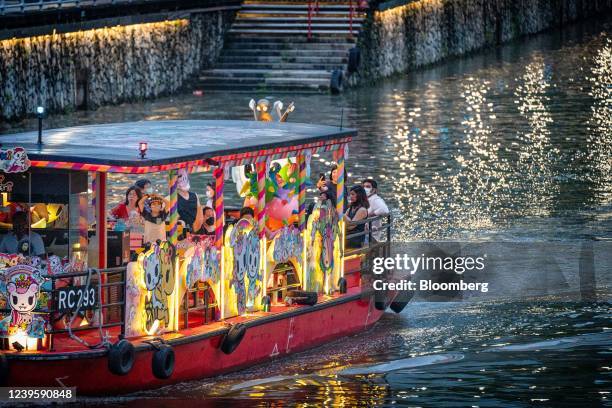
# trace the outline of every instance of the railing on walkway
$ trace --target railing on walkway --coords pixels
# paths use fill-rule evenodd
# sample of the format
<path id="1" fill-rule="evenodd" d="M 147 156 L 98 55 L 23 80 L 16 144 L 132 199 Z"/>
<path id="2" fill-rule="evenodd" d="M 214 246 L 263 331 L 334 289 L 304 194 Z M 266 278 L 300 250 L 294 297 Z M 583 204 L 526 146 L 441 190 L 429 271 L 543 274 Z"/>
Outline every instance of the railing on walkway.
<path id="1" fill-rule="evenodd" d="M 353 36 L 353 21 L 355 17 L 356 9 L 357 7 L 361 10 L 368 8 L 368 0 L 349 0 L 349 28 L 350 36 Z M 312 38 L 312 20 L 313 16 L 318 16 L 320 9 L 319 4 L 319 0 L 308 0 L 308 13 L 307 22 L 308 26 L 307 31 L 307 36 L 309 40 Z M 328 2 L 333 2 L 333 0 L 328 0 Z M 342 3 L 346 3 L 343 0 Z"/>

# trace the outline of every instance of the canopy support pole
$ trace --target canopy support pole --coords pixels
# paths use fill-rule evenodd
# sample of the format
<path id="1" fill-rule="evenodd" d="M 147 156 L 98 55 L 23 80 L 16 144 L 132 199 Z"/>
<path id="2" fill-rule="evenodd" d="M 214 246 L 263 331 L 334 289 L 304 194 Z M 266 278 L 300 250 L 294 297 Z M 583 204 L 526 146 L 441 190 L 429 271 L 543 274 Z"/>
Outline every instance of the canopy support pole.
<path id="1" fill-rule="evenodd" d="M 345 145 L 342 145 L 334 154 L 337 165 L 337 190 L 336 194 L 337 200 L 336 207 L 338 214 L 339 218 L 342 219 L 344 212 L 344 187 L 345 181 L 344 177 L 345 173 Z"/>
<path id="2" fill-rule="evenodd" d="M 306 162 L 307 160 L 304 152 L 300 152 L 297 157 L 298 167 L 299 171 L 298 175 L 299 179 L 298 192 L 299 223 L 299 230 L 303 231 L 305 227 L 306 217 L 305 218 L 306 212 L 305 198 L 306 196 Z"/>
<path id="3" fill-rule="evenodd" d="M 106 207 L 106 192 L 107 174 L 102 172 L 97 172 L 95 176 L 95 184 L 96 188 L 95 192 L 96 208 L 96 234 L 98 241 L 98 268 L 103 269 L 107 267 L 107 250 Z"/>
<path id="4" fill-rule="evenodd" d="M 256 163 L 257 183 L 257 206 L 255 212 L 258 228 L 258 235 L 260 239 L 264 236 L 265 232 L 265 219 L 266 211 L 265 200 L 266 190 L 265 185 L 266 179 L 267 163 L 265 160 Z"/>
<path id="5" fill-rule="evenodd" d="M 178 174 L 177 170 L 173 169 L 168 171 L 168 183 L 170 195 L 169 196 L 169 224 L 167 232 L 167 238 L 169 243 L 176 245 L 178 241 L 178 212 L 177 203 L 178 197 L 177 192 Z"/>

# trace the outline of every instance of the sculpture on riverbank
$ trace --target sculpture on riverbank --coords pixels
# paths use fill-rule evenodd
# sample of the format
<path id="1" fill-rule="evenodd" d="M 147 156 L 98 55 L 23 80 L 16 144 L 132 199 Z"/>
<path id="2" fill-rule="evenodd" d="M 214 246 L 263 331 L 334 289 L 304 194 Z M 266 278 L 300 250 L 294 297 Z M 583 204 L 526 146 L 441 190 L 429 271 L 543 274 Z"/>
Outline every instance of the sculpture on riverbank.
<path id="1" fill-rule="evenodd" d="M 249 106 L 253 112 L 256 121 L 261 121 L 268 122 L 273 121 L 272 115 L 270 113 L 270 100 L 263 98 L 256 102 L 254 99 L 250 99 Z M 284 113 L 282 111 L 284 105 L 283 105 L 282 101 L 278 100 L 273 103 L 273 109 L 276 111 L 279 122 L 286 122 L 288 117 L 289 113 L 293 112 L 295 108 L 293 102 L 290 103 Z"/>

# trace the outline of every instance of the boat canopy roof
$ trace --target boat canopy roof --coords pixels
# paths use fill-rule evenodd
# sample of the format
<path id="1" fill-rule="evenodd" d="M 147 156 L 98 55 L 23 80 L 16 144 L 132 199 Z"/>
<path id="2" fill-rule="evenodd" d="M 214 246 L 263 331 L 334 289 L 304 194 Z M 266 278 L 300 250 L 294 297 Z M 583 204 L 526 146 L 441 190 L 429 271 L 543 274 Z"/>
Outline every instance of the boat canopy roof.
<path id="1" fill-rule="evenodd" d="M 217 161 L 234 165 L 254 162 L 266 157 L 275 158 L 288 156 L 304 149 L 332 151 L 347 143 L 358 133 L 355 129 L 310 124 L 225 120 L 164 120 L 103 124 L 44 130 L 42 147 L 37 144 L 37 131 L 0 136 L 0 142 L 3 149 L 18 147 L 24 147 L 33 167 L 59 168 L 106 172 L 145 173 L 189 166 L 206 166 Z M 139 142 L 148 143 L 145 159 L 140 157 Z"/>

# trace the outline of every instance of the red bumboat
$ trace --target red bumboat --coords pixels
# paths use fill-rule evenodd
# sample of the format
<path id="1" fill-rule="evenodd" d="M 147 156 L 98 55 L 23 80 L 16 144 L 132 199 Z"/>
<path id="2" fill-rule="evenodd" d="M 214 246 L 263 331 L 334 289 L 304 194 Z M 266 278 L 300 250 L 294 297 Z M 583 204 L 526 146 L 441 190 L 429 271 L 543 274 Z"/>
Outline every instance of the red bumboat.
<path id="1" fill-rule="evenodd" d="M 0 137 L 3 149 L 28 152 L 21 171 L 9 171 L 3 163 L 4 179 L 16 183 L 28 177 L 28 186 L 36 186 L 36 180 L 66 179 L 70 185 L 66 207 L 71 215 L 67 228 L 75 238 L 66 245 L 70 268 L 54 274 L 48 265 L 40 274 L 29 256 L 20 261 L 34 271 L 30 282 L 38 282 L 48 302 L 39 299 L 31 321 L 46 319 L 44 333 L 34 340 L 34 329 L 22 322 L 20 326 L 6 317 L 7 332 L 2 340 L 1 376 L 5 386 L 52 386 L 77 387 L 77 395 L 105 395 L 132 392 L 216 375 L 303 350 L 367 329 L 376 323 L 394 296 L 377 294 L 361 282 L 364 262 L 373 251 L 388 251 L 388 242 L 348 252 L 344 247 L 345 224 L 336 216 L 343 213 L 343 176 L 337 181 L 338 206 L 329 208 L 329 202 L 316 206 L 307 222 L 305 196 L 310 157 L 329 152 L 342 170 L 348 143 L 357 131 L 316 125 L 230 121 L 155 121 L 89 126 L 45 131 L 43 145 L 37 145 L 35 132 Z M 106 187 L 110 173 L 140 174 L 167 171 L 170 196 L 168 243 L 157 243 L 134 256 L 127 267 L 121 258 L 118 267 L 109 264 L 108 223 L 98 221 L 92 237 L 88 238 L 85 205 L 93 204 L 97 220 L 107 220 Z M 177 171 L 212 172 L 215 180 L 215 235 L 203 244 L 198 239 L 179 241 L 176 202 Z M 223 206 L 224 180 L 229 178 L 227 168 L 254 164 L 252 189 L 255 200 L 255 221 L 239 221 L 233 226 L 223 225 L 233 212 Z M 287 173 L 294 174 L 290 197 L 281 203 L 296 201 L 297 207 L 275 232 L 270 221 L 275 215 L 262 190 L 271 174 L 270 162 L 286 160 Z M 67 297 L 97 291 L 88 308 L 83 302 L 60 306 L 59 296 Z M 74 270 L 74 258 L 84 264 L 83 248 L 90 248 L 86 261 L 96 266 L 95 273 Z M 64 316 L 87 316 L 76 326 L 72 318 L 63 329 L 54 321 L 61 311 Z M 315 294 L 316 301 L 284 303 L 297 293 Z M 4 267 L 5 284 L 15 284 L 15 275 L 8 272 L 16 265 L 7 263 Z M 25 200 L 16 184 L 6 202 Z M 27 189 L 29 205 L 41 200 L 34 187 Z M 252 266 L 241 261 L 249 242 L 256 248 L 245 258 Z M 166 264 L 162 260 L 164 248 L 173 248 Z M 13 305 L 6 292 L 5 317 Z M 168 281 L 162 290 L 162 283 L 150 284 L 150 277 Z M 83 176 L 88 186 L 77 187 Z M 75 201 L 74 195 L 88 198 Z"/>

